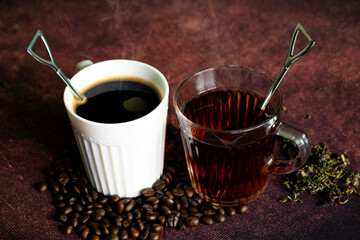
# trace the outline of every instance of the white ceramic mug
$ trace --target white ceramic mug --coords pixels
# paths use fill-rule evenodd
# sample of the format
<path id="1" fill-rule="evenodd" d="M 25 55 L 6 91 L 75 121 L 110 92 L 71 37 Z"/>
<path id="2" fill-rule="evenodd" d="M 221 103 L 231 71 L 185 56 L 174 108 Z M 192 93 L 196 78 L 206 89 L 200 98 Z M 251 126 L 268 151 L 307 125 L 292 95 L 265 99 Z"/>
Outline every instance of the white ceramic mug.
<path id="1" fill-rule="evenodd" d="M 121 197 L 134 197 L 139 195 L 141 190 L 150 186 L 161 176 L 163 169 L 165 141 L 165 133 L 166 129 L 169 91 L 169 87 L 166 79 L 163 74 L 153 67 L 147 64 L 141 62 L 129 60 L 111 60 L 100 62 L 87 67 L 74 75 L 71 81 L 75 88 L 80 90 L 101 79 L 110 78 L 120 76 L 129 76 L 141 78 L 151 83 L 157 88 L 161 99 L 160 103 L 153 111 L 142 117 L 128 122 L 110 124 L 93 122 L 78 116 L 74 111 L 72 105 L 75 99 L 67 86 L 64 92 L 64 101 L 85 168 L 88 177 L 93 186 L 100 192 L 106 195 L 118 195 Z"/>

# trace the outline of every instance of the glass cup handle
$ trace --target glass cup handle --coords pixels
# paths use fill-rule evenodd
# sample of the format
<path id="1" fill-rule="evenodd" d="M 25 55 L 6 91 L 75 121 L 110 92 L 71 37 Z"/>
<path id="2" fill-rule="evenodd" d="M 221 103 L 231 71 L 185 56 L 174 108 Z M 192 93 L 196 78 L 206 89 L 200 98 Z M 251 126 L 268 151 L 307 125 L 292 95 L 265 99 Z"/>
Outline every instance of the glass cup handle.
<path id="1" fill-rule="evenodd" d="M 294 159 L 286 160 L 281 160 L 275 159 L 275 165 L 272 170 L 272 173 L 281 174 L 289 173 L 293 172 L 297 170 L 303 166 L 307 160 L 310 154 L 311 148 L 309 141 L 306 135 L 303 131 L 296 127 L 290 124 L 283 122 L 281 122 L 275 134 L 286 139 L 292 140 L 296 144 L 298 148 L 298 155 Z"/>

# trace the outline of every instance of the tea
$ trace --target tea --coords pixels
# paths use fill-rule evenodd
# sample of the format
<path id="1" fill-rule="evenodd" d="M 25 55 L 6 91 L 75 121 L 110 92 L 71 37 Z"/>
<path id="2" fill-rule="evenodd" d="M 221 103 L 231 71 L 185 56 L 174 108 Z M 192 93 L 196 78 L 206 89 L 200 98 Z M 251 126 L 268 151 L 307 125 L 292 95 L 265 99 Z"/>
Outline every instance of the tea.
<path id="1" fill-rule="evenodd" d="M 100 81 L 101 83 L 96 84 L 84 91 L 87 101 L 83 104 L 78 104 L 74 107 L 77 114 L 82 117 L 88 120 L 101 123 L 119 123 L 131 121 L 146 115 L 156 108 L 160 102 L 160 98 L 155 87 L 148 85 L 143 79 L 137 78 L 132 78 L 122 78 Z"/>
<path id="2" fill-rule="evenodd" d="M 242 143 L 231 144 L 231 141 L 225 142 L 220 141 L 216 143 L 205 138 L 209 137 L 203 129 L 199 128 L 194 129 L 192 141 L 187 141 L 184 145 L 191 180 L 198 194 L 210 201 L 226 205 L 236 205 L 248 202 L 257 197 L 264 189 L 268 180 L 269 174 L 269 165 L 268 163 L 271 159 L 273 148 L 273 135 L 263 135 L 254 142 L 249 142 L 245 135 Z M 259 112 L 263 97 L 253 92 L 246 90 L 233 90 L 218 89 L 206 91 L 197 97 L 186 104 L 184 110 L 184 115 L 193 122 L 203 127 L 219 130 L 236 130 L 251 127 L 260 123 L 266 120 L 266 114 L 262 114 L 261 117 L 257 117 Z M 222 135 L 224 139 L 232 139 L 232 133 L 224 131 Z M 265 111 L 270 116 L 274 111 L 269 103 Z"/>

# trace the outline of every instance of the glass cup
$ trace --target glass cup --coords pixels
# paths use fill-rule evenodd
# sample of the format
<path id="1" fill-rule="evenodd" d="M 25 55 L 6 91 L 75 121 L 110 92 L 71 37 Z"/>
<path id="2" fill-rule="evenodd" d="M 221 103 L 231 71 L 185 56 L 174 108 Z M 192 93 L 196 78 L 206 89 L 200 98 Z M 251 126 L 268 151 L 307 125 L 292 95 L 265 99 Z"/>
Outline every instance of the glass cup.
<path id="1" fill-rule="evenodd" d="M 238 66 L 216 66 L 198 72 L 190 76 L 181 83 L 175 93 L 173 101 L 180 128 L 183 145 L 192 186 L 200 196 L 215 205 L 232 206 L 248 203 L 260 195 L 266 187 L 270 173 L 290 173 L 300 168 L 308 159 L 310 152 L 309 140 L 304 132 L 296 127 L 279 120 L 279 116 L 282 105 L 282 96 L 280 90 L 276 90 L 266 109 L 266 114 L 258 116 L 261 101 L 269 89 L 272 83 L 271 79 L 265 75 L 250 68 Z M 285 160 L 274 159 L 274 148 L 276 136 L 291 140 L 296 143 L 298 150 L 298 155 L 295 159 Z M 205 94 L 209 97 L 198 102 L 197 106 L 189 104 Z"/>
<path id="2" fill-rule="evenodd" d="M 97 63 L 87 67 L 77 73 L 71 80 L 72 84 L 81 92 L 90 86 L 97 84 L 100 80 L 122 76 L 141 78 L 150 85 L 155 87 L 158 91 L 161 99 L 159 105 L 151 112 L 141 117 L 131 121 L 119 123 L 100 123 L 88 120 L 78 115 L 73 108 L 73 104 L 75 99 L 68 86 L 64 92 L 64 103 L 68 114 L 87 175 L 93 187 L 105 195 L 118 195 L 121 197 L 135 197 L 139 195 L 141 190 L 145 188 L 151 187 L 154 182 L 159 179 L 163 171 L 165 142 L 165 134 L 167 119 L 169 87 L 166 79 L 163 74 L 153 67 L 147 64 L 136 61 L 119 59 L 121 60 L 111 60 Z"/>

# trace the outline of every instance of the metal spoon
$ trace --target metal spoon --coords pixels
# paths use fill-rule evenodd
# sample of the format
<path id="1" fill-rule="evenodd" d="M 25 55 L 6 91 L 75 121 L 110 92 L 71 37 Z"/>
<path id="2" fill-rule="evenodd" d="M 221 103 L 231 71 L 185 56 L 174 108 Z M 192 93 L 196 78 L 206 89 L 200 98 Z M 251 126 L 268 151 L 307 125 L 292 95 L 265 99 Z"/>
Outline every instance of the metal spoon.
<path id="1" fill-rule="evenodd" d="M 40 62 L 50 67 L 55 71 L 71 90 L 72 94 L 80 100 L 80 102 L 84 102 L 86 101 L 86 97 L 82 94 L 71 84 L 70 80 L 57 65 L 53 58 L 51 51 L 46 40 L 44 36 L 40 30 L 38 30 L 28 47 L 27 52 L 33 57 Z M 51 61 L 42 58 L 35 53 L 33 51 L 33 47 L 40 36 L 46 48 L 49 55 Z"/>
<path id="2" fill-rule="evenodd" d="M 253 123 L 262 115 L 264 114 L 264 111 L 271 98 L 276 90 L 280 84 L 282 80 L 292 64 L 299 59 L 308 52 L 308 50 L 316 43 L 306 31 L 302 25 L 301 23 L 298 23 L 294 31 L 291 41 L 288 55 L 283 67 L 281 69 L 274 81 L 272 85 L 266 95 L 262 104 L 260 108 L 261 110 L 257 116 L 256 116 L 252 122 Z M 293 55 L 295 44 L 299 31 L 301 31 L 304 35 L 307 38 L 308 42 L 307 46 L 301 51 L 297 54 L 295 56 Z"/>

